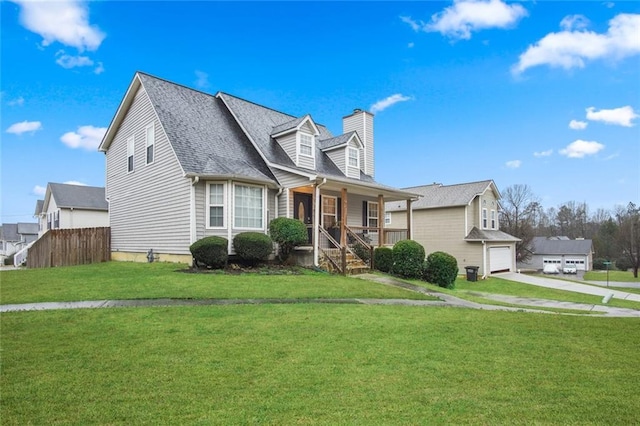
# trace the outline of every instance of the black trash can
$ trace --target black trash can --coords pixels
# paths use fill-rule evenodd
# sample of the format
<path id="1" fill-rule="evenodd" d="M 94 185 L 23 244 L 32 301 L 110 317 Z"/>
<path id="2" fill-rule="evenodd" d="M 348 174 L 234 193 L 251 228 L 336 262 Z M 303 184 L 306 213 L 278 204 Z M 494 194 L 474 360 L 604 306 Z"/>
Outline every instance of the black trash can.
<path id="1" fill-rule="evenodd" d="M 466 277 L 467 281 L 473 282 L 477 282 L 478 277 L 478 273 L 479 267 L 477 266 L 467 266 L 466 268 L 465 266 L 466 272 Z"/>

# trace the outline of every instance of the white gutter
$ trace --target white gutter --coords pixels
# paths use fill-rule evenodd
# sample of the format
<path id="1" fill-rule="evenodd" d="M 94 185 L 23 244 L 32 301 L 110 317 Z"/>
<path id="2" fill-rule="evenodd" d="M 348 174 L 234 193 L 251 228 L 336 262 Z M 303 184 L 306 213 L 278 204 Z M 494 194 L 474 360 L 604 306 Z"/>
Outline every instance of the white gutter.
<path id="1" fill-rule="evenodd" d="M 324 177 L 321 183 L 316 183 L 314 190 L 315 194 L 314 207 L 314 223 L 313 227 L 314 237 L 313 246 L 314 266 L 319 266 L 319 257 L 318 248 L 319 232 L 320 210 L 320 187 L 327 183 L 327 179 Z"/>
<path id="2" fill-rule="evenodd" d="M 275 196 L 275 207 L 274 218 L 278 218 L 279 210 L 279 198 L 282 193 L 284 189 L 284 187 L 280 187 L 280 188 L 276 195 Z"/>

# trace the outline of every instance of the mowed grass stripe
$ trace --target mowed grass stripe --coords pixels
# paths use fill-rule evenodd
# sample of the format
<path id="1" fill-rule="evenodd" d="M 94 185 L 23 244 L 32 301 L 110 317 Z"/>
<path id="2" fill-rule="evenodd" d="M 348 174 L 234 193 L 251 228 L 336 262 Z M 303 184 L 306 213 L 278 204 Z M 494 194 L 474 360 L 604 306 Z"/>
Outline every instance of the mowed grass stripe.
<path id="1" fill-rule="evenodd" d="M 2 346 L 1 399 L 3 424 L 117 423 L 136 424 L 426 424 L 494 423 L 633 424 L 639 420 L 640 404 L 637 394 L 640 372 L 633 361 L 638 352 L 638 320 L 632 319 L 573 317 L 443 308 L 325 305 L 271 305 L 175 308 L 151 308 L 2 313 Z"/>

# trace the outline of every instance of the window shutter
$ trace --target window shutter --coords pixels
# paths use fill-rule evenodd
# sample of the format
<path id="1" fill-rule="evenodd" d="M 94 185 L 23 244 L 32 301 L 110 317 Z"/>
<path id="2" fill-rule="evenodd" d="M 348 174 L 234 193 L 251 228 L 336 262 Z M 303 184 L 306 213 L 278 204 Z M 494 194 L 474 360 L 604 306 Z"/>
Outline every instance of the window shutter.
<path id="1" fill-rule="evenodd" d="M 342 213 L 342 207 L 341 198 L 337 198 L 337 203 L 336 207 L 337 211 L 337 221 L 341 221 L 342 219 L 341 215 Z"/>
<path id="2" fill-rule="evenodd" d="M 367 227 L 368 225 L 368 203 L 367 201 L 363 201 L 362 214 L 362 226 Z"/>

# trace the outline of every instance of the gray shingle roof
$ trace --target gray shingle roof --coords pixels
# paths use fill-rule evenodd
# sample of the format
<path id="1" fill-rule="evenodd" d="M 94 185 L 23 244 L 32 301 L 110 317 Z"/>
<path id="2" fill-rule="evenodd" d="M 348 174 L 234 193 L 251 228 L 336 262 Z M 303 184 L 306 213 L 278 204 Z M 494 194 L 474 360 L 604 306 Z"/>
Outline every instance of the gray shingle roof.
<path id="1" fill-rule="evenodd" d="M 486 180 L 476 182 L 450 185 L 435 184 L 405 188 L 403 190 L 412 192 L 423 196 L 412 203 L 412 210 L 448 207 L 461 206 L 466 206 L 478 195 L 483 193 L 489 186 L 493 184 L 493 180 Z M 385 205 L 386 211 L 399 211 L 406 210 L 406 201 L 400 201 L 398 202 L 390 202 Z"/>
<path id="2" fill-rule="evenodd" d="M 108 204 L 105 198 L 105 187 L 96 187 L 54 183 L 49 183 L 48 186 L 52 196 L 56 204 L 59 208 L 71 208 L 106 211 L 108 210 Z"/>
<path id="3" fill-rule="evenodd" d="M 270 170 L 219 99 L 214 96 L 144 74 L 139 73 L 143 85 L 153 105 L 179 161 L 185 173 L 197 175 L 223 175 L 245 177 L 265 181 L 276 182 Z"/>
<path id="4" fill-rule="evenodd" d="M 36 216 L 42 213 L 43 208 L 44 204 L 44 200 L 37 200 L 36 207 L 34 214 Z"/>
<path id="5" fill-rule="evenodd" d="M 269 135 L 275 135 L 285 131 L 294 129 L 295 128 L 302 122 L 306 119 L 307 116 L 303 116 L 277 126 L 273 127 L 272 131 Z"/>
<path id="6" fill-rule="evenodd" d="M 18 234 L 18 225 L 16 224 L 4 223 L 0 229 L 0 239 L 3 241 L 20 241 L 20 238 Z"/>
<path id="7" fill-rule="evenodd" d="M 18 234 L 25 235 L 37 235 L 39 230 L 39 225 L 36 223 L 18 223 L 17 225 L 18 227 L 17 232 L 18 230 Z"/>
<path id="8" fill-rule="evenodd" d="M 482 230 L 474 226 L 469 233 L 465 238 L 465 240 L 470 241 L 494 241 L 511 242 L 515 242 L 520 241 L 520 239 L 504 232 L 499 230 Z"/>
<path id="9" fill-rule="evenodd" d="M 592 250 L 592 239 L 576 240 L 569 240 L 540 237 L 534 237 L 531 244 L 531 249 L 532 253 L 542 255 L 546 254 L 551 255 L 588 255 Z"/>
<path id="10" fill-rule="evenodd" d="M 331 138 L 317 141 L 317 145 L 322 151 L 339 146 L 347 143 L 352 136 L 357 133 L 354 130 L 345 134 L 340 135 L 336 137 Z"/>

